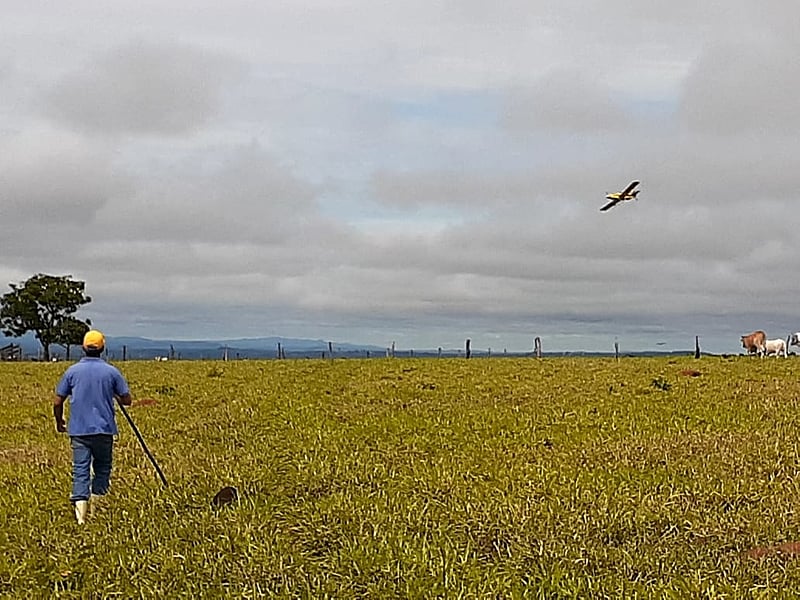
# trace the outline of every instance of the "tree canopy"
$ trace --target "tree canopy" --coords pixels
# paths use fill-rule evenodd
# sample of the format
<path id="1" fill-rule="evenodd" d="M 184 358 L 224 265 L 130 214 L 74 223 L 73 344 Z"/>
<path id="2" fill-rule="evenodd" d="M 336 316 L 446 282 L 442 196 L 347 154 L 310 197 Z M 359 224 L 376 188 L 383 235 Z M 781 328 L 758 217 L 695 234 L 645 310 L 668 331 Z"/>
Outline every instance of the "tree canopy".
<path id="1" fill-rule="evenodd" d="M 67 316 L 61 322 L 56 335 L 55 343 L 65 348 L 66 361 L 70 359 L 70 348 L 74 345 L 82 345 L 84 335 L 89 331 L 91 324 L 91 320 L 87 318 L 84 322 L 73 316 Z"/>
<path id="2" fill-rule="evenodd" d="M 40 273 L 19 284 L 10 283 L 11 291 L 0 297 L 0 325 L 5 336 L 20 337 L 31 331 L 42 346 L 44 359 L 50 360 L 49 348 L 51 344 L 59 344 L 68 349 L 69 345 L 82 342 L 78 338 L 78 331 L 82 329 L 81 339 L 91 321 L 81 321 L 73 316 L 80 307 L 91 302 L 91 298 L 85 294 L 85 282 L 73 279 L 71 275 L 55 276 Z"/>

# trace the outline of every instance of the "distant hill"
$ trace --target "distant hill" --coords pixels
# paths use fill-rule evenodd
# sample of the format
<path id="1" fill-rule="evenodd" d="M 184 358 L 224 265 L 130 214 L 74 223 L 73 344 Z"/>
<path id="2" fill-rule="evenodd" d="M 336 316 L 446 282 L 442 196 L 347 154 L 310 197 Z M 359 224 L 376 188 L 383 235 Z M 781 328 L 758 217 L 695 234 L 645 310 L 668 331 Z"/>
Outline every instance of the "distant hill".
<path id="1" fill-rule="evenodd" d="M 219 340 L 177 340 L 122 336 L 108 336 L 106 340 L 109 358 L 118 360 L 122 359 L 124 346 L 126 358 L 133 360 L 172 356 L 176 359 L 192 360 L 203 359 L 222 359 L 226 351 L 229 359 L 256 359 L 277 358 L 279 343 L 286 358 L 318 358 L 329 355 L 329 342 L 325 340 L 280 337 L 242 338 Z M 334 356 L 357 358 L 386 356 L 387 351 L 385 347 L 347 342 L 332 342 Z M 0 347 L 12 343 L 21 345 L 25 358 L 35 358 L 39 353 L 39 345 L 32 333 L 20 338 L 5 338 L 0 335 Z M 613 352 L 579 351 L 544 352 L 543 357 L 593 357 L 614 356 Z M 676 350 L 623 352 L 620 356 L 680 356 L 693 355 L 694 350 Z M 439 349 L 421 349 L 415 350 L 397 349 L 395 357 L 439 357 Z M 532 352 L 492 352 L 493 357 L 517 357 L 532 356 Z M 441 355 L 447 357 L 464 357 L 463 349 L 443 349 Z M 50 354 L 64 358 L 64 348 L 53 345 Z M 488 357 L 488 351 L 479 350 L 472 353 L 475 358 Z M 81 356 L 80 348 L 73 347 L 71 357 L 76 358 Z"/>
<path id="2" fill-rule="evenodd" d="M 125 336 L 106 336 L 106 345 L 109 356 L 118 359 L 123 356 L 123 348 L 128 359 L 151 359 L 158 356 L 172 356 L 183 359 L 215 359 L 222 358 L 227 350 L 229 359 L 242 358 L 276 358 L 279 343 L 286 358 L 311 357 L 319 357 L 329 351 L 329 341 L 280 337 L 246 338 L 218 340 L 186 340 L 154 339 Z M 333 355 L 346 356 L 384 355 L 387 348 L 346 342 L 332 342 Z M 21 338 L 4 338 L 0 335 L 0 347 L 11 343 L 20 344 L 26 357 L 38 356 L 40 345 L 31 333 Z M 50 352 L 54 355 L 65 355 L 62 347 L 53 345 Z M 73 348 L 72 357 L 80 356 L 80 348 Z"/>
<path id="3" fill-rule="evenodd" d="M 228 339 L 222 340 L 158 340 L 136 337 L 107 337 L 108 352 L 118 358 L 121 357 L 124 345 L 128 359 L 151 358 L 158 356 L 172 356 L 183 359 L 213 359 L 222 358 L 227 350 L 228 358 L 277 358 L 278 343 L 286 357 L 317 357 L 329 352 L 329 342 L 324 340 L 299 339 L 274 336 L 273 337 Z M 331 342 L 334 355 L 372 355 L 385 353 L 385 348 L 344 342 Z"/>

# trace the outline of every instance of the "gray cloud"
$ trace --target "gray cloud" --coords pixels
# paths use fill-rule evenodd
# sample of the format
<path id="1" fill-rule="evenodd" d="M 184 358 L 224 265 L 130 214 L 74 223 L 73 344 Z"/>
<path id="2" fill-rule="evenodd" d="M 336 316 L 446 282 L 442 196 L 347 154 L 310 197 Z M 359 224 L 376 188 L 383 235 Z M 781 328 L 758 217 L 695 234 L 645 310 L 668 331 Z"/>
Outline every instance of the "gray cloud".
<path id="1" fill-rule="evenodd" d="M 224 88 L 236 80 L 243 73 L 243 64 L 212 50 L 179 44 L 138 41 L 118 47 L 70 74 L 54 85 L 46 98 L 46 110 L 53 119 L 92 133 L 111 134 L 119 133 L 176 135 L 195 132 L 213 118 L 219 109 Z"/>
<path id="2" fill-rule="evenodd" d="M 214 337 L 276 333 L 414 346 L 461 345 L 468 334 L 477 347 L 529 348 L 533 335 L 544 335 L 547 349 L 610 349 L 613 337 L 623 338 L 623 348 L 650 347 L 655 336 L 685 346 L 699 333 L 710 350 L 736 351 L 740 329 L 797 329 L 794 256 L 795 197 L 800 169 L 793 139 L 798 125 L 792 102 L 798 77 L 794 28 L 800 9 L 788 4 L 769 12 L 751 3 L 625 2 L 539 4 L 514 0 L 490 8 L 478 2 L 301 4 L 200 3 L 159 7 L 123 2 L 105 13 L 80 0 L 65 8 L 24 4 L 5 15 L 0 46 L 0 255 L 0 276 L 15 282 L 35 272 L 71 273 L 86 280 L 94 300 L 90 311 L 111 332 L 157 336 Z M 605 195 L 641 178 L 641 200 L 599 213 Z"/>
<path id="3" fill-rule="evenodd" d="M 741 35 L 734 41 L 720 41 L 709 46 L 695 64 L 686 83 L 681 108 L 681 116 L 686 126 L 693 131 L 721 135 L 760 133 L 779 137 L 797 135 L 800 121 L 793 99 L 797 93 L 796 83 L 800 78 L 800 64 L 787 58 L 798 53 L 800 45 L 794 35 L 790 39 L 778 37 L 765 32 L 760 35 Z"/>
<path id="4" fill-rule="evenodd" d="M 575 69 L 565 69 L 545 74 L 529 88 L 511 90 L 507 95 L 501 119 L 502 124 L 511 131 L 527 130 L 577 132 L 581 134 L 620 130 L 631 126 L 632 120 L 621 103 L 626 100 L 626 96 L 604 82 L 603 77 L 594 77 Z"/>
<path id="5" fill-rule="evenodd" d="M 89 222 L 113 195 L 125 187 L 125 177 L 118 177 L 102 148 L 93 146 L 74 136 L 60 134 L 51 130 L 44 129 L 35 132 L 6 136 L 0 147 L 0 238 L 7 252 L 19 242 L 30 243 L 34 233 L 50 232 L 44 237 L 61 237 L 73 227 L 78 227 Z"/>
<path id="6" fill-rule="evenodd" d="M 218 244 L 236 244 L 260 246 L 278 254 L 282 246 L 308 248 L 329 243 L 333 244 L 346 228 L 320 213 L 316 198 L 318 190 L 256 144 L 204 149 L 185 158 L 138 174 L 136 190 L 130 195 L 118 197 L 97 215 L 97 225 L 106 231 L 112 231 L 115 223 L 124 222 L 126 227 L 115 232 L 115 238 L 134 242 L 138 241 L 211 245 Z"/>
<path id="7" fill-rule="evenodd" d="M 371 195 L 377 201 L 389 207 L 412 211 L 424 206 L 439 205 L 483 211 L 487 208 L 509 202 L 519 203 L 535 194 L 537 183 L 535 175 L 527 175 L 523 173 L 513 173 L 505 175 L 485 174 L 459 171 L 395 172 L 381 171 L 373 174 L 370 184 Z"/>

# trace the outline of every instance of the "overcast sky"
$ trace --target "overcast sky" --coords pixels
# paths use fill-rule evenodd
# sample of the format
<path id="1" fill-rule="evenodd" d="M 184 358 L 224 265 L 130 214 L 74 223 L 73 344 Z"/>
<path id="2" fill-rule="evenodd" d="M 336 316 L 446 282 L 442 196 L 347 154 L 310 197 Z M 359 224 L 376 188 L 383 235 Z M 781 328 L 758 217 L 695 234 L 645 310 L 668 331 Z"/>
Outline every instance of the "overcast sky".
<path id="1" fill-rule="evenodd" d="M 800 220 L 800 109 L 800 2 L 661 0 L 593 0 L 560 2 L 455 0 L 109 1 L 0 0 L 0 283 L 4 288 L 40 272 L 84 279 L 93 301 L 82 313 L 108 334 L 190 339 L 283 335 L 415 348 L 462 347 L 468 336 L 474 348 L 528 350 L 538 334 L 546 350 L 611 350 L 616 338 L 623 350 L 693 347 L 696 334 L 707 351 L 737 351 L 740 335 L 760 327 L 776 338 L 800 328 L 796 234 Z M 601 214 L 606 192 L 622 189 L 631 179 L 642 179 L 640 199 Z"/>

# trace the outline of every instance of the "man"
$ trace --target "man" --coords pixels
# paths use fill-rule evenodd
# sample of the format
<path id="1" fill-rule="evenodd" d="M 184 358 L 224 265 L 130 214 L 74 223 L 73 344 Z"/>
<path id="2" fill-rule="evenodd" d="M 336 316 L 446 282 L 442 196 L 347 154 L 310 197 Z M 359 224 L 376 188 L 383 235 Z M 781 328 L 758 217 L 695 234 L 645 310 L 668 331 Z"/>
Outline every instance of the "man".
<path id="1" fill-rule="evenodd" d="M 100 331 L 90 330 L 84 335 L 83 346 L 85 356 L 77 363 L 69 367 L 57 385 L 53 411 L 58 432 L 69 432 L 73 456 L 73 485 L 70 500 L 74 505 L 76 518 L 79 524 L 84 524 L 88 512 L 90 499 L 94 501 L 108 492 L 112 464 L 113 438 L 118 432 L 115 419 L 114 398 L 127 407 L 132 401 L 128 385 L 120 371 L 100 358 L 105 346 L 104 336 Z M 64 402 L 70 397 L 70 409 L 69 428 L 65 426 L 63 415 Z"/>

